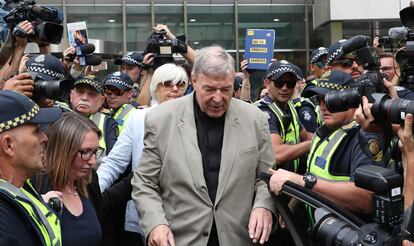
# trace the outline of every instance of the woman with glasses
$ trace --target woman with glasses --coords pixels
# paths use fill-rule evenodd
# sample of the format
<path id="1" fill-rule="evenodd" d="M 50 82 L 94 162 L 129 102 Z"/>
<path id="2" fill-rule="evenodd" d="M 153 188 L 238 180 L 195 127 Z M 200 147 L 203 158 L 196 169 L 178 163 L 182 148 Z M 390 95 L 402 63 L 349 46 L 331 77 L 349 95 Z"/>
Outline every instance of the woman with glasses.
<path id="1" fill-rule="evenodd" d="M 58 196 L 62 202 L 63 208 L 60 214 L 62 237 L 62 244 L 66 246 L 74 245 L 78 246 L 83 245 L 87 245 L 92 246 L 101 244 L 101 228 L 95 207 L 90 198 L 92 173 L 98 159 L 102 157 L 105 150 L 99 146 L 100 131 L 92 121 L 82 116 L 71 112 L 66 112 L 61 118 L 46 129 L 46 133 L 49 140 L 46 148 L 45 165 L 48 177 L 48 190 L 53 190 L 42 197 L 47 201 L 49 197 Z M 93 185 L 98 186 L 97 180 L 95 177 Z"/>
<path id="2" fill-rule="evenodd" d="M 184 95 L 188 84 L 188 76 L 183 68 L 171 63 L 160 66 L 156 69 L 153 74 L 150 86 L 150 93 L 152 98 L 150 107 L 144 109 L 140 109 L 132 113 L 125 122 L 125 127 L 118 138 L 118 140 L 111 152 L 104 158 L 98 170 L 99 184 L 102 192 L 109 188 L 120 175 L 125 172 L 131 162 L 133 170 L 137 169 L 140 159 L 143 147 L 144 131 L 144 122 L 146 114 L 152 109 L 158 105 L 172 99 L 178 98 Z M 121 236 L 121 240 L 115 240 L 122 245 L 144 245 L 141 234 L 143 234 L 138 224 L 138 216 L 136 208 L 132 200 L 130 200 L 127 205 L 125 216 L 125 230 Z"/>

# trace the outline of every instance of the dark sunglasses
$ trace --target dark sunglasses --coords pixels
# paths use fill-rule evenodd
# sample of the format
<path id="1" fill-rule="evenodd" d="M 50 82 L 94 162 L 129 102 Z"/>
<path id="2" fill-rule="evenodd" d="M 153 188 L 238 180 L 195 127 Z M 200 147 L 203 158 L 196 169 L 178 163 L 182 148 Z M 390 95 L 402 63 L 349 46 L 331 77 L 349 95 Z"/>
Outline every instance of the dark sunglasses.
<path id="1" fill-rule="evenodd" d="M 313 96 L 312 95 L 311 100 L 312 102 L 319 105 L 322 103 L 320 102 L 325 102 L 325 95 L 318 94 Z"/>
<path id="2" fill-rule="evenodd" d="M 286 83 L 287 88 L 292 89 L 293 87 L 294 89 L 296 85 L 296 81 L 290 80 L 273 80 L 273 82 L 275 86 L 275 87 L 279 88 L 283 88 Z"/>
<path id="3" fill-rule="evenodd" d="M 357 60 L 346 58 L 347 59 L 343 59 L 335 61 L 331 64 L 333 64 L 333 66 L 337 66 L 338 65 L 344 68 L 350 68 L 352 67 L 354 62 L 355 62 L 359 65 L 360 65 L 362 64 L 357 61 Z"/>
<path id="4" fill-rule="evenodd" d="M 123 95 L 125 91 L 121 89 L 117 88 L 113 87 L 115 88 L 106 87 L 104 88 L 104 92 L 106 95 L 110 95 L 115 94 L 117 96 L 121 96 Z"/>
<path id="5" fill-rule="evenodd" d="M 174 85 L 179 89 L 183 89 L 186 85 L 186 82 L 184 81 L 180 81 L 176 83 L 175 83 L 172 81 L 164 81 L 160 83 L 162 84 L 162 86 L 166 89 L 173 89 Z"/>
<path id="6" fill-rule="evenodd" d="M 315 63 L 318 68 L 324 68 L 325 66 L 325 62 L 323 61 L 319 61 Z"/>

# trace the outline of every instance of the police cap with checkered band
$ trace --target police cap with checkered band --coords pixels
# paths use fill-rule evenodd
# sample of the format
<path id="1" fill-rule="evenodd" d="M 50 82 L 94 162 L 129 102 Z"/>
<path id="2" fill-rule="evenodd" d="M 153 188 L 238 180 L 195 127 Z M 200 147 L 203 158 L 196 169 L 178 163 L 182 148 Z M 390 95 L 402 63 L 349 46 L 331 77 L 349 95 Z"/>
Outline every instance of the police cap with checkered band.
<path id="1" fill-rule="evenodd" d="M 102 94 L 103 94 L 103 84 L 101 80 L 99 78 L 94 75 L 83 75 L 76 79 L 75 84 L 74 82 L 74 87 L 76 87 L 79 85 L 87 85 L 89 86 L 98 92 Z"/>
<path id="2" fill-rule="evenodd" d="M 297 67 L 285 60 L 281 60 L 276 62 L 271 63 L 267 69 L 266 74 L 266 79 L 269 79 L 274 81 L 279 79 L 282 75 L 286 73 L 290 73 L 293 74 L 296 80 L 300 80 L 301 76 L 298 74 Z"/>
<path id="3" fill-rule="evenodd" d="M 22 125 L 26 123 L 33 123 L 37 124 L 44 123 L 51 123 L 59 119 L 62 113 L 61 109 L 57 107 L 47 108 L 41 108 L 36 104 L 29 98 L 15 91 L 9 90 L 0 90 L 0 133 Z"/>
<path id="4" fill-rule="evenodd" d="M 64 66 L 62 62 L 57 58 L 51 55 L 46 55 L 43 54 L 32 57 L 26 63 L 27 70 L 32 73 L 36 73 L 38 77 L 39 77 L 45 81 L 58 80 L 62 79 L 65 77 L 64 70 Z"/>
<path id="5" fill-rule="evenodd" d="M 104 82 L 104 86 L 113 86 L 120 89 L 125 90 L 130 90 L 133 88 L 133 84 L 134 84 L 130 77 L 129 78 L 128 74 L 124 73 L 118 71 L 108 75 L 105 79 Z"/>
<path id="6" fill-rule="evenodd" d="M 130 52 L 121 58 L 117 58 L 114 62 L 116 65 L 122 65 L 122 63 L 125 63 L 131 65 L 135 65 L 140 66 L 142 65 L 143 57 L 139 52 Z"/>
<path id="7" fill-rule="evenodd" d="M 348 74 L 341 71 L 331 70 L 327 76 L 319 79 L 314 80 L 312 85 L 306 87 L 302 93 L 302 96 L 306 97 L 310 97 L 316 94 L 324 95 L 331 91 L 336 90 L 345 90 L 350 89 L 356 85 L 354 79 Z"/>
<path id="8" fill-rule="evenodd" d="M 324 47 L 319 47 L 319 48 L 312 50 L 311 55 L 311 64 L 313 64 L 319 61 L 321 57 L 326 56 L 327 56 L 328 52 L 328 51 L 329 50 Z"/>

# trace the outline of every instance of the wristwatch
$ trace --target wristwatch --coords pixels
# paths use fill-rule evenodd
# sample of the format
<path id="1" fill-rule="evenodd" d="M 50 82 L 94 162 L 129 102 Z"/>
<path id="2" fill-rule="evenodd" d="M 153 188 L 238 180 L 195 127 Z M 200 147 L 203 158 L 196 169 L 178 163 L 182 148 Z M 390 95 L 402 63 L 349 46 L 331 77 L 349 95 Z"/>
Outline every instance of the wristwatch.
<path id="1" fill-rule="evenodd" d="M 309 189 L 312 189 L 317 182 L 317 177 L 314 175 L 310 173 L 306 173 L 305 175 L 304 173 L 303 179 L 305 183 L 305 187 Z"/>

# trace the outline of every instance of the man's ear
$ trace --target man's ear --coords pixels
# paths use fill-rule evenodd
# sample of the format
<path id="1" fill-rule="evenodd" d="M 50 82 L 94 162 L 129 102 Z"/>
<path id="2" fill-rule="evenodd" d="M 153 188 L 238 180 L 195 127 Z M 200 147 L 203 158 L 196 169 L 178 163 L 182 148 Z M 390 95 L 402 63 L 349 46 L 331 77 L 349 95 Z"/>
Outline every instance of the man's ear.
<path id="1" fill-rule="evenodd" d="M 133 95 L 133 90 L 129 90 L 127 93 L 129 94 L 127 94 L 128 96 L 129 101 L 132 97 Z"/>
<path id="2" fill-rule="evenodd" d="M 0 135 L 0 152 L 3 152 L 6 156 L 10 157 L 14 156 L 15 148 L 16 146 L 16 142 L 13 133 L 5 133 Z"/>
<path id="3" fill-rule="evenodd" d="M 265 79 L 263 83 L 263 84 L 265 87 L 265 88 L 269 89 L 269 86 L 271 82 L 269 79 Z"/>
<path id="4" fill-rule="evenodd" d="M 100 96 L 99 94 L 99 99 L 98 104 L 99 102 L 99 107 L 97 108 L 101 108 L 103 104 L 104 103 L 106 98 L 105 97 L 105 96 L 101 94 Z"/>

